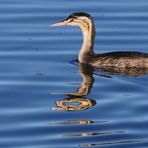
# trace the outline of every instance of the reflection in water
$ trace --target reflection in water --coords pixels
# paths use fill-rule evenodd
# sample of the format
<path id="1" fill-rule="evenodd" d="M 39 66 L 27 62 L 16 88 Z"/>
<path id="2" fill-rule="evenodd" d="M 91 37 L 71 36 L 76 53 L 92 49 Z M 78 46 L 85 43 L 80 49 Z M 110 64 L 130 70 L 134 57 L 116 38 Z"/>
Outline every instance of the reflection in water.
<path id="1" fill-rule="evenodd" d="M 105 68 L 97 69 L 97 71 L 100 71 L 106 74 L 117 75 L 129 76 L 136 77 L 148 74 L 148 68 L 135 68 L 137 67 L 133 68 L 129 68 L 125 67 L 126 68 L 117 67 L 119 68 L 115 67 L 107 67 Z"/>
<path id="2" fill-rule="evenodd" d="M 126 144 L 139 143 L 143 141 L 139 140 L 124 140 L 122 141 L 114 141 L 108 142 L 104 142 L 93 144 L 80 144 L 80 146 L 85 147 L 91 147 L 104 146 L 110 146 L 114 145 L 115 146 L 119 145 L 120 148 L 123 144 L 125 145 Z"/>
<path id="3" fill-rule="evenodd" d="M 96 101 L 91 99 L 89 99 L 78 97 L 69 97 L 71 98 L 67 98 L 56 102 L 56 106 L 58 106 L 51 109 L 53 110 L 57 110 L 72 111 L 76 111 L 85 110 L 95 105 L 96 103 Z"/>
<path id="4" fill-rule="evenodd" d="M 148 69 L 142 68 L 117 68 L 109 67 L 101 69 L 94 69 L 94 68 L 89 66 L 89 65 L 79 63 L 78 65 L 80 74 L 82 78 L 82 82 L 80 86 L 76 91 L 77 92 L 70 93 L 66 93 L 67 96 L 71 96 L 69 97 L 64 99 L 56 102 L 56 106 L 58 106 L 51 109 L 56 110 L 72 111 L 85 110 L 95 105 L 96 103 L 96 101 L 95 100 L 83 98 L 82 96 L 85 96 L 89 94 L 94 82 L 93 74 L 101 76 L 108 78 L 110 78 L 112 77 L 105 74 L 119 75 L 130 76 L 136 77 L 134 76 L 139 76 L 143 75 L 148 74 Z M 96 72 L 101 72 L 101 73 L 102 74 L 97 74 Z M 104 73 L 103 75 L 102 73 L 102 71 Z"/>
<path id="5" fill-rule="evenodd" d="M 52 122 L 49 122 L 50 125 L 79 125 L 79 124 L 83 125 L 92 124 L 97 124 L 99 125 L 102 124 L 100 125 L 105 124 L 108 122 L 106 121 L 99 121 L 85 120 L 68 120 L 64 121 Z M 121 131 L 120 132 L 121 134 Z"/>
<path id="6" fill-rule="evenodd" d="M 115 131 L 107 132 L 105 130 L 105 132 L 91 133 L 87 133 L 73 134 L 68 134 L 63 136 L 68 137 L 84 137 L 88 136 L 86 137 L 91 136 L 96 136 L 99 135 L 97 136 L 108 135 L 118 134 L 122 134 L 125 132 L 119 131 L 117 131 L 113 132 Z"/>
<path id="7" fill-rule="evenodd" d="M 79 63 L 79 71 L 82 78 L 82 82 L 80 87 L 79 87 L 75 93 L 68 93 L 65 95 L 72 96 L 85 96 L 89 94 L 94 82 L 93 73 L 94 69 L 88 65 L 82 64 Z"/>
<path id="8" fill-rule="evenodd" d="M 78 88 L 76 92 L 72 93 L 66 93 L 66 95 L 71 96 L 85 96 L 89 94 L 95 80 L 94 81 L 93 74 L 104 77 L 109 78 L 111 78 L 110 74 L 111 75 L 117 75 L 130 76 L 134 77 L 137 76 L 141 76 L 147 74 L 148 74 L 148 68 L 131 68 L 109 67 L 97 69 L 89 66 L 89 65 L 79 63 L 78 65 L 80 74 L 82 78 L 82 82 L 80 87 Z"/>
<path id="9" fill-rule="evenodd" d="M 80 87 L 78 88 L 76 92 L 72 93 L 66 93 L 67 97 L 68 95 L 69 97 L 62 100 L 56 102 L 56 106 L 58 106 L 51 109 L 55 110 L 59 110 L 72 111 L 76 111 L 85 110 L 95 105 L 96 103 L 96 101 L 92 99 L 88 99 L 81 96 L 85 96 L 88 95 L 91 89 L 94 82 L 93 73 L 93 68 L 82 64 L 79 64 L 79 68 L 80 74 L 83 80 Z"/>
<path id="10" fill-rule="evenodd" d="M 66 120 L 68 121 L 58 122 L 51 123 L 51 122 L 48 124 L 52 125 L 50 124 L 57 125 L 69 125 L 82 124 L 83 125 L 88 124 L 92 124 L 96 122 L 89 120 Z"/>
<path id="11" fill-rule="evenodd" d="M 94 68 L 87 65 L 82 64 L 78 64 L 79 68 L 79 71 L 82 78 L 82 82 L 80 86 L 76 91 L 77 92 L 70 93 L 66 93 L 67 97 L 68 95 L 69 97 L 62 100 L 56 102 L 56 107 L 55 107 L 51 109 L 57 110 L 72 111 L 76 111 L 88 109 L 96 104 L 95 100 L 89 99 L 84 98 L 83 96 L 85 96 L 89 94 L 93 85 L 94 81 L 94 79 L 93 74 L 101 76 L 108 78 L 111 78 L 110 74 L 113 75 L 118 75 L 131 76 L 133 77 L 143 75 L 148 73 L 148 69 L 140 69 L 132 68 L 128 69 L 120 68 L 111 68 L 111 67 L 103 69 L 94 69 Z M 99 147 L 104 146 L 102 147 L 115 146 L 123 146 L 131 144 L 143 142 L 141 140 L 128 138 L 124 140 L 120 138 L 126 136 L 127 133 L 124 131 L 117 131 L 119 130 L 113 131 L 106 131 L 106 130 L 98 132 L 99 131 L 92 132 L 87 130 L 77 131 L 64 134 L 60 137 L 65 138 L 77 139 L 81 138 L 88 139 L 88 137 L 90 137 L 95 140 L 95 142 L 93 143 L 88 141 L 88 143 L 79 143 L 80 148 L 81 147 Z M 54 125 L 58 124 L 59 125 L 80 124 L 84 126 L 88 124 L 90 124 L 94 123 L 93 121 L 89 120 L 69 120 L 71 121 L 67 121 L 56 123 L 54 123 Z M 113 137 L 121 137 L 117 140 L 111 140 L 107 139 L 110 137 L 114 139 Z M 98 138 L 98 142 L 96 142 L 96 138 L 97 140 Z"/>

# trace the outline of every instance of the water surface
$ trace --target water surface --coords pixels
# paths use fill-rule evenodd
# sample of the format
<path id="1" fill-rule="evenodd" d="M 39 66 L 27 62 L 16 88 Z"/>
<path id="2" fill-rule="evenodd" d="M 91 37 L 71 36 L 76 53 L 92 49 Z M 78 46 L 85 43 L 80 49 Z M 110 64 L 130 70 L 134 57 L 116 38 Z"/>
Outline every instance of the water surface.
<path id="1" fill-rule="evenodd" d="M 68 97 L 64 93 L 75 93 L 82 83 L 81 69 L 76 62 L 77 55 L 82 43 L 82 36 L 80 30 L 76 27 L 70 27 L 52 28 L 48 26 L 55 22 L 62 20 L 72 12 L 83 11 L 89 13 L 94 17 L 97 37 L 95 43 L 95 51 L 98 53 L 123 50 L 148 52 L 148 2 L 144 0 L 108 0 L 80 1 L 56 0 L 52 1 L 46 0 L 42 1 L 28 0 L 23 1 L 17 0 L 1 0 L 0 3 L 0 118 L 0 147 L 5 148 L 75 148 L 80 147 L 85 148 L 89 147 L 110 148 L 148 148 L 148 75 L 132 76 L 105 74 L 97 71 L 90 75 L 90 71 L 85 73 L 94 78 L 93 86 L 89 87 L 90 91 L 85 97 Z"/>

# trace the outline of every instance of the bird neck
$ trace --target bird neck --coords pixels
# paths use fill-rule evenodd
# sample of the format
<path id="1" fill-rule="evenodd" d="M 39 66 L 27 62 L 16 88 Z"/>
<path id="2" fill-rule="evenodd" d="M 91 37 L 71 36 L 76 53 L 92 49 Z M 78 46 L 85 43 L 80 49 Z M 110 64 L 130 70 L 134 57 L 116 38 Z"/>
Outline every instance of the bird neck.
<path id="1" fill-rule="evenodd" d="M 94 55 L 93 47 L 94 45 L 95 35 L 95 31 L 94 22 L 92 21 L 90 21 L 90 23 L 82 27 L 81 28 L 83 36 L 83 41 L 82 46 L 80 50 L 78 58 L 79 62 L 84 63 L 88 63 L 89 60 L 90 62 L 90 58 L 93 54 Z"/>

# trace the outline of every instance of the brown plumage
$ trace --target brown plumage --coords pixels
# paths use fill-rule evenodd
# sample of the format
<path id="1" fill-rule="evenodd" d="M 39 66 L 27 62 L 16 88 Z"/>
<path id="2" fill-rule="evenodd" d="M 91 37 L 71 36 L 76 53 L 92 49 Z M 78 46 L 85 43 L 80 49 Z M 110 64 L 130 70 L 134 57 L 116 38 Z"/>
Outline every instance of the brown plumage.
<path id="1" fill-rule="evenodd" d="M 137 52 L 128 52 L 124 51 L 126 52 L 113 52 L 101 54 L 96 55 L 92 56 L 91 61 L 90 59 L 90 64 L 95 67 L 119 67 L 128 68 L 133 67 L 137 68 L 144 67 L 148 68 L 148 55 L 147 53 Z"/>

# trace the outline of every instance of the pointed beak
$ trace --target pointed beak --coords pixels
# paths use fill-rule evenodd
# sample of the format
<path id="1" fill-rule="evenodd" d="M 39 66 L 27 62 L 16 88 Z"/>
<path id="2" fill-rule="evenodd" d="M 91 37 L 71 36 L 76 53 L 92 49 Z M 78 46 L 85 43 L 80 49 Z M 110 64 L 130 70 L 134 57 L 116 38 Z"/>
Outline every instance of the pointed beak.
<path id="1" fill-rule="evenodd" d="M 68 21 L 65 21 L 61 22 L 55 23 L 51 25 L 49 25 L 54 27 L 59 26 L 63 26 L 67 25 Z"/>

